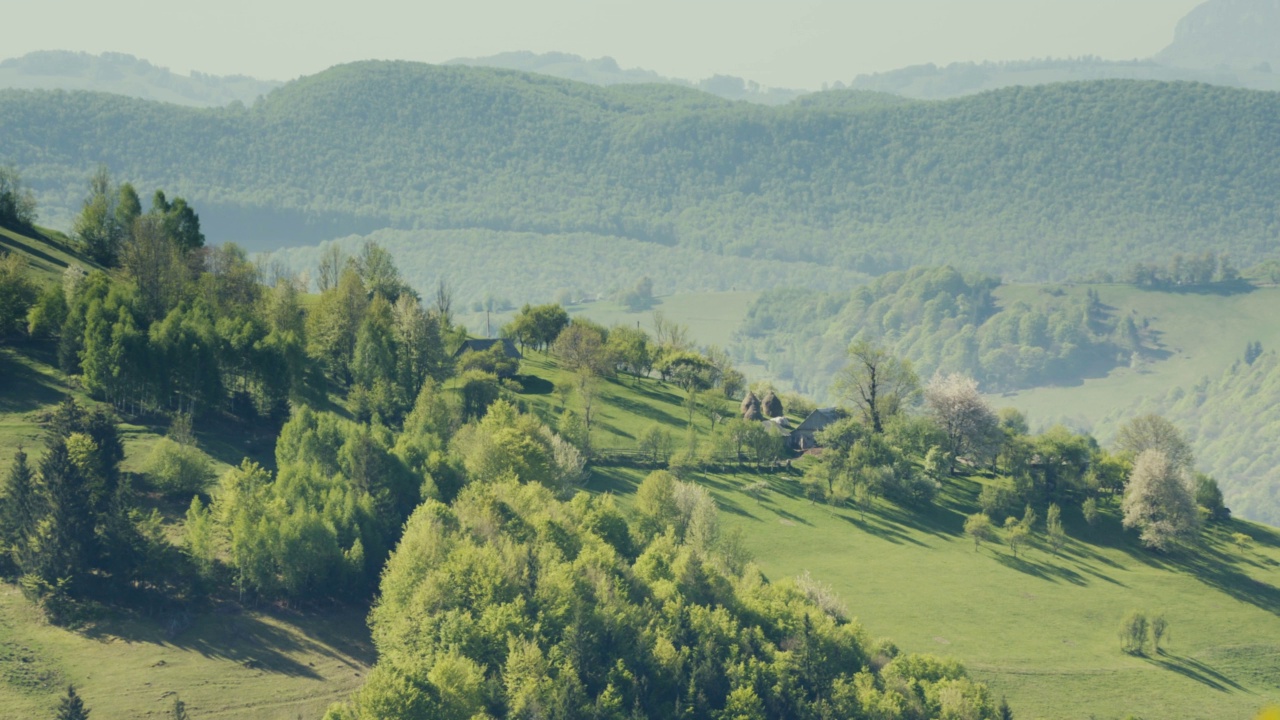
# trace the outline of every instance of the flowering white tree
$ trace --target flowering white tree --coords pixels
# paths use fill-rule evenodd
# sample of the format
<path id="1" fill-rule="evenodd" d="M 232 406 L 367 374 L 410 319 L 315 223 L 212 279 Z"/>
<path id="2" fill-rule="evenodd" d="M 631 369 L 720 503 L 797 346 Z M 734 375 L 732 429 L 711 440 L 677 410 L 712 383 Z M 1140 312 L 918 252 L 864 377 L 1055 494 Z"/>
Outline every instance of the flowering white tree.
<path id="1" fill-rule="evenodd" d="M 999 435 L 999 418 L 978 392 L 976 381 L 970 377 L 957 373 L 944 376 L 937 374 L 924 391 L 925 402 L 930 414 L 943 430 L 948 439 L 950 459 L 950 472 L 954 474 L 956 460 L 962 456 L 991 450 Z"/>
<path id="2" fill-rule="evenodd" d="M 1146 547 L 1163 551 L 1175 542 L 1193 538 L 1199 526 L 1199 516 L 1186 469 L 1159 450 L 1147 449 L 1137 456 L 1122 505 L 1124 526 L 1141 530 L 1140 539 Z"/>

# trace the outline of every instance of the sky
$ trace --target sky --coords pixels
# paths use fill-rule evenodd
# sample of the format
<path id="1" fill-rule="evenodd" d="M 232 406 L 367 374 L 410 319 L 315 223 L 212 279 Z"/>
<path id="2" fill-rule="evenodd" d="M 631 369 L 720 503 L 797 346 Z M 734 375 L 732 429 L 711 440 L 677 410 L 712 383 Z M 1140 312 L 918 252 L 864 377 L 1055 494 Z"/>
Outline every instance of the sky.
<path id="1" fill-rule="evenodd" d="M 698 80 L 717 74 L 738 75 L 768 86 L 815 89 L 826 83 L 917 64 L 1093 55 L 1118 60 L 1151 56 L 1171 41 L 1176 22 L 1202 0 L 582 0 L 470 0 L 466 2 L 383 0 L 207 0 L 187 4 L 146 0 L 43 0 L 6 3 L 5 24 L 9 27 L 0 57 L 12 57 L 36 50 L 112 51 L 131 54 L 180 73 L 243 74 L 265 79 L 287 80 L 345 62 L 368 59 L 398 59 L 433 62 L 519 50 L 568 52 L 591 58 L 611 56 L 624 68 L 643 67 L 666 76 Z"/>

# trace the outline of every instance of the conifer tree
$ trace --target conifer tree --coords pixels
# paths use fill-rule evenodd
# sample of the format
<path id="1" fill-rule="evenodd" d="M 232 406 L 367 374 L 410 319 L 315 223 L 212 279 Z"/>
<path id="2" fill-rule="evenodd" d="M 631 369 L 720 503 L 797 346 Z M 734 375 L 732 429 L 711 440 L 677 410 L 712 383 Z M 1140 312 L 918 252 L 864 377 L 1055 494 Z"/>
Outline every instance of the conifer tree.
<path id="1" fill-rule="evenodd" d="M 62 578 L 74 581 L 75 575 L 87 568 L 86 544 L 91 544 L 94 525 L 85 495 L 82 471 L 73 459 L 65 438 L 55 436 L 40 464 L 39 485 L 45 511 L 39 520 L 34 542 L 21 570 L 51 584 Z M 77 439 L 88 439 L 83 434 L 77 434 Z"/>
<path id="2" fill-rule="evenodd" d="M 90 710 L 85 705 L 83 701 L 75 691 L 74 686 L 69 685 L 67 691 L 67 695 L 60 700 L 56 716 L 56 720 L 87 720 L 90 714 Z"/>
<path id="3" fill-rule="evenodd" d="M 36 492 L 34 475 L 28 463 L 25 451 L 19 446 L 8 476 L 3 502 L 0 506 L 0 540 L 3 544 L 3 551 L 15 565 L 20 565 L 20 558 L 24 551 L 28 537 L 33 529 L 37 515 L 37 504 L 39 499 Z"/>

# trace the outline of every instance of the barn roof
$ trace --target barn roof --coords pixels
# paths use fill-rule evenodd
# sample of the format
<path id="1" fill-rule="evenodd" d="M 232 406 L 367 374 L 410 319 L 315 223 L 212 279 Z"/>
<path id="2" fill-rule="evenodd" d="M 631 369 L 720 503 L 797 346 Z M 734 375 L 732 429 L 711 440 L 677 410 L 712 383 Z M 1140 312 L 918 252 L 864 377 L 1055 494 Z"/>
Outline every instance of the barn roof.
<path id="1" fill-rule="evenodd" d="M 453 357 L 457 358 L 468 352 L 483 352 L 488 350 L 496 344 L 501 343 L 506 356 L 517 360 L 522 359 L 522 355 L 512 340 L 508 338 L 493 338 L 489 339 L 468 339 L 458 348 Z"/>
<path id="2" fill-rule="evenodd" d="M 838 408 L 825 408 L 816 410 L 809 415 L 795 430 L 795 432 L 815 432 L 820 431 L 841 418 L 842 414 Z"/>

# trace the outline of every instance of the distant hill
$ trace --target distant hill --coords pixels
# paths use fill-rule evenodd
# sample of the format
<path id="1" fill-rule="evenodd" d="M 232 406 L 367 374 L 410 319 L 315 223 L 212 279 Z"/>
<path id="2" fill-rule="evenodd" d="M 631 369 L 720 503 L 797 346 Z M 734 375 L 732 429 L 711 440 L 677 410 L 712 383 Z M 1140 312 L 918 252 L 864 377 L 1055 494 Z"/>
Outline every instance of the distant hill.
<path id="1" fill-rule="evenodd" d="M 254 249 L 291 246 L 380 228 L 466 230 L 616 237 L 782 263 L 814 262 L 872 274 L 923 264 L 946 264 L 1017 280 L 1058 279 L 1126 268 L 1135 261 L 1164 261 L 1175 252 L 1227 252 L 1241 268 L 1274 254 L 1280 222 L 1280 95 L 1189 84 L 1113 81 L 1008 89 L 948 102 L 843 108 L 830 105 L 769 107 L 724 101 L 701 92 L 665 85 L 621 85 L 607 88 L 503 70 L 395 62 L 366 62 L 342 66 L 286 84 L 251 107 L 192 109 L 103 94 L 0 90 L 0 162 L 16 165 L 37 193 L 43 223 L 64 226 L 80 206 L 89 174 L 99 162 L 146 191 L 160 186 L 195 203 L 212 241 L 237 240 Z"/>
<path id="2" fill-rule="evenodd" d="M 699 81 L 664 77 L 653 71 L 640 68 L 622 69 L 612 57 L 588 59 L 572 54 L 553 52 L 539 54 L 526 51 L 502 53 L 487 57 L 454 59 L 444 64 L 501 68 L 542 74 L 575 81 L 606 86 L 619 84 L 652 83 L 672 84 L 684 87 L 693 87 L 726 99 L 746 101 L 769 105 L 785 104 L 809 92 L 804 90 L 765 87 L 756 82 L 734 76 L 718 75 Z"/>
<path id="3" fill-rule="evenodd" d="M 1198 6 L 1182 19 L 1177 26 L 1173 43 L 1154 58 L 1161 63 L 1185 68 L 1246 70 L 1268 75 L 1280 72 L 1280 4 L 1280 0 L 1210 0 Z"/>
<path id="4" fill-rule="evenodd" d="M 1195 8 L 1178 23 L 1172 44 L 1150 59 L 1108 60 L 1096 57 L 1032 59 L 1008 62 L 953 63 L 945 66 L 926 64 L 858 76 L 850 84 L 850 88 L 891 93 L 916 99 L 946 99 L 1013 86 L 1027 86 L 1065 82 L 1116 79 L 1201 82 L 1231 87 L 1280 92 L 1280 4 L 1280 0 L 1210 0 Z"/>
<path id="5" fill-rule="evenodd" d="M 128 54 L 116 53 L 93 54 L 64 51 L 40 51 L 0 61 L 0 88 L 83 90 L 112 93 L 162 102 L 201 107 L 222 106 L 236 101 L 247 104 L 278 86 L 279 82 L 260 80 L 244 76 L 215 76 L 196 72 L 189 75 L 180 75 Z"/>
<path id="6" fill-rule="evenodd" d="M 1199 67 L 1184 67 L 1166 63 L 1161 58 L 1115 61 L 1093 57 L 1002 62 L 963 62 L 940 66 L 932 64 L 917 65 L 886 72 L 858 76 L 849 84 L 852 89 L 888 93 L 916 99 L 949 99 L 1014 86 L 1031 86 L 1055 83 L 1114 79 L 1199 82 L 1230 87 L 1280 92 L 1280 75 L 1255 65 L 1237 68 L 1214 65 Z"/>

